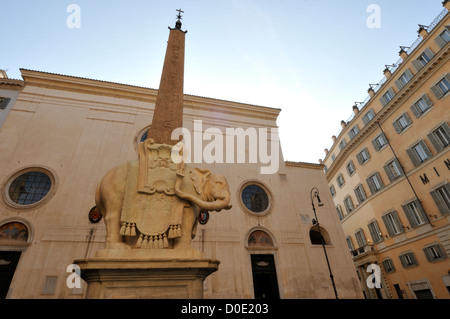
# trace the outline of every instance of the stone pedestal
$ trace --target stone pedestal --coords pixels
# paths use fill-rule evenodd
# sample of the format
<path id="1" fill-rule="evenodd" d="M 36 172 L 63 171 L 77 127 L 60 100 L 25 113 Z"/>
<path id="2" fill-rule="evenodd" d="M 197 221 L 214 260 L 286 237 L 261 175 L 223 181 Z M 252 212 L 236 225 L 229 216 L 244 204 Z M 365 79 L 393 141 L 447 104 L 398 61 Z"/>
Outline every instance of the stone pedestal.
<path id="1" fill-rule="evenodd" d="M 203 299 L 203 282 L 206 277 L 217 270 L 220 262 L 214 259 L 192 258 L 171 258 L 172 251 L 159 251 L 158 256 L 149 256 L 147 250 L 145 258 L 142 250 L 122 250 L 109 251 L 105 250 L 99 252 L 95 258 L 73 261 L 81 268 L 81 276 L 87 285 L 86 299 Z"/>

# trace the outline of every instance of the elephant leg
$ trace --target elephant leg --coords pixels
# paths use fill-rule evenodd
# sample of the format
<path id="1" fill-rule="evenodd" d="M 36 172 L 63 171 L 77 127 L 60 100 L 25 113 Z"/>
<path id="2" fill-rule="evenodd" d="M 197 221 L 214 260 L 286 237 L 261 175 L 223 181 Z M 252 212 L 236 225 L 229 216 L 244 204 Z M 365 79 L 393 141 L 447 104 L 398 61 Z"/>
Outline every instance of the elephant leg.
<path id="1" fill-rule="evenodd" d="M 174 241 L 174 247 L 175 249 L 179 248 L 183 248 L 190 247 L 190 245 L 192 238 L 191 236 L 192 234 L 193 227 L 196 221 L 197 216 L 193 208 L 189 207 L 190 208 L 184 208 L 182 220 L 182 227 L 181 232 L 182 230 L 181 236 Z"/>
<path id="2" fill-rule="evenodd" d="M 101 184 L 99 189 L 101 201 L 103 205 L 105 223 L 107 232 L 106 237 L 106 248 L 119 249 L 129 248 L 129 246 L 124 243 L 121 235 L 120 234 L 120 221 L 127 173 L 127 166 L 125 165 L 109 172 L 105 177 Z"/>
<path id="3" fill-rule="evenodd" d="M 107 233 L 106 240 L 107 248 L 113 248 L 110 246 L 114 246 L 120 243 L 122 243 L 122 238 L 120 235 L 120 211 L 114 210 L 110 210 L 106 213 L 105 220 L 106 227 Z"/>

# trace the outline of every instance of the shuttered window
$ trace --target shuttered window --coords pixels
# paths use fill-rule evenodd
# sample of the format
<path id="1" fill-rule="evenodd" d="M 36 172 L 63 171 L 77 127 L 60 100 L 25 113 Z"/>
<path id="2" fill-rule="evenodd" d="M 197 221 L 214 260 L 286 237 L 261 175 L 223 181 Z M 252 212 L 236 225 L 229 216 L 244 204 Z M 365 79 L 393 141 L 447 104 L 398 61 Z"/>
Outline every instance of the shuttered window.
<path id="1" fill-rule="evenodd" d="M 366 200 L 367 198 L 367 196 L 363 187 L 360 183 L 354 190 L 356 197 L 359 203 L 360 204 Z"/>
<path id="2" fill-rule="evenodd" d="M 348 215 L 349 214 L 354 210 L 354 205 L 352 200 L 350 196 L 347 196 L 344 200 L 344 205 L 346 209 Z"/>
<path id="3" fill-rule="evenodd" d="M 384 239 L 381 237 L 381 233 L 377 222 L 376 220 L 368 224 L 368 227 L 372 237 L 374 243 L 378 243 L 382 241 Z"/>
<path id="4" fill-rule="evenodd" d="M 428 261 L 431 262 L 437 261 L 440 260 L 447 258 L 446 257 L 445 253 L 441 245 L 437 244 L 433 244 L 426 247 L 423 250 Z"/>
<path id="5" fill-rule="evenodd" d="M 401 133 L 402 132 L 411 125 L 412 122 L 408 114 L 408 113 L 405 112 L 392 123 L 397 133 Z"/>
<path id="6" fill-rule="evenodd" d="M 342 209 L 340 205 L 338 205 L 337 207 L 336 205 L 336 209 L 339 219 L 342 221 L 344 219 L 344 215 L 342 211 Z"/>
<path id="7" fill-rule="evenodd" d="M 374 194 L 380 190 L 384 187 L 384 185 L 378 172 L 376 172 L 367 179 L 366 181 L 372 194 Z"/>
<path id="8" fill-rule="evenodd" d="M 448 124 L 444 123 L 435 129 L 429 134 L 428 135 L 429 140 L 431 141 L 437 152 L 439 152 L 446 148 L 450 143 L 450 128 Z"/>
<path id="9" fill-rule="evenodd" d="M 362 118 L 364 125 L 366 125 L 374 118 L 375 114 L 376 113 L 372 110 L 374 109 L 370 109 Z"/>
<path id="10" fill-rule="evenodd" d="M 343 138 L 339 144 L 339 147 L 341 151 L 346 145 L 346 140 L 344 139 Z"/>
<path id="11" fill-rule="evenodd" d="M 367 162 L 370 158 L 370 154 L 367 149 L 368 148 L 364 148 L 363 150 L 359 152 L 356 156 L 359 163 L 359 164 L 363 164 Z"/>
<path id="12" fill-rule="evenodd" d="M 404 175 L 403 170 L 397 158 L 385 164 L 384 169 L 390 181 L 391 182 L 395 181 L 398 178 Z"/>
<path id="13" fill-rule="evenodd" d="M 409 149 L 407 149 L 407 152 L 409 156 L 415 167 L 417 167 L 427 160 L 432 157 L 432 154 L 427 146 L 424 141 L 420 141 Z"/>
<path id="14" fill-rule="evenodd" d="M 386 146 L 388 142 L 386 136 L 382 133 L 376 137 L 374 138 L 376 139 L 372 140 L 372 143 L 376 151 L 379 151 Z"/>
<path id="15" fill-rule="evenodd" d="M 433 105 L 432 101 L 431 101 L 427 95 L 423 95 L 418 101 L 411 106 L 411 110 L 415 116 L 417 118 L 421 117 L 424 113 L 428 111 Z"/>
<path id="16" fill-rule="evenodd" d="M 331 185 L 330 188 L 330 192 L 333 197 L 337 194 L 336 193 L 334 185 Z"/>
<path id="17" fill-rule="evenodd" d="M 355 237 L 357 241 L 359 247 L 363 247 L 367 244 L 366 239 L 364 235 L 364 233 L 362 229 L 360 229 L 355 233 Z"/>
<path id="18" fill-rule="evenodd" d="M 386 273 L 390 273 L 395 271 L 395 267 L 393 262 L 392 259 L 387 259 L 382 262 L 384 269 Z"/>
<path id="19" fill-rule="evenodd" d="M 349 176 L 353 175 L 356 170 L 354 165 L 353 161 L 351 161 L 346 165 L 346 169 Z"/>
<path id="20" fill-rule="evenodd" d="M 450 214 L 450 184 L 446 182 L 446 184 L 434 190 L 430 193 L 438 208 L 440 212 L 443 216 L 446 215 Z"/>
<path id="21" fill-rule="evenodd" d="M 389 235 L 391 237 L 401 233 L 405 231 L 404 230 L 400 220 L 396 211 L 394 210 L 389 212 L 382 216 L 382 219 L 385 225 Z"/>
<path id="22" fill-rule="evenodd" d="M 346 241 L 349 249 L 351 251 L 355 250 L 354 249 L 353 243 L 351 237 L 346 237 Z"/>
<path id="23" fill-rule="evenodd" d="M 431 87 L 431 89 L 436 98 L 440 99 L 444 97 L 448 92 L 450 92 L 450 73 L 446 74 L 444 78 L 440 80 L 437 84 Z"/>
<path id="24" fill-rule="evenodd" d="M 404 205 L 402 205 L 402 207 L 409 222 L 412 227 L 417 227 L 427 223 L 427 219 L 426 214 L 422 207 L 421 203 L 417 199 L 413 201 Z"/>
<path id="25" fill-rule="evenodd" d="M 426 48 L 422 54 L 414 61 L 412 63 L 418 72 L 419 71 L 434 57 L 434 53 L 428 48 Z"/>
<path id="26" fill-rule="evenodd" d="M 381 102 L 383 106 L 385 106 L 395 97 L 395 93 L 393 89 L 391 88 L 389 88 L 385 94 L 380 98 L 380 102 Z"/>
<path id="27" fill-rule="evenodd" d="M 449 42 L 450 42 L 450 27 L 448 26 L 446 26 L 444 30 L 439 36 L 435 38 L 435 42 L 442 48 Z"/>
<path id="28" fill-rule="evenodd" d="M 415 255 L 411 252 L 407 252 L 399 256 L 401 263 L 404 268 L 408 268 L 413 267 L 418 265 Z"/>
<path id="29" fill-rule="evenodd" d="M 345 182 L 342 174 L 339 174 L 339 175 L 336 180 L 339 187 L 341 188 L 344 184 Z"/>
<path id="30" fill-rule="evenodd" d="M 409 69 L 406 69 L 406 70 L 395 82 L 398 89 L 400 90 L 412 79 L 413 75 Z"/>
<path id="31" fill-rule="evenodd" d="M 356 126 L 353 126 L 351 130 L 350 130 L 348 134 L 349 134 L 350 139 L 352 139 L 357 135 L 360 130 L 358 126 L 359 125 L 354 125 Z"/>

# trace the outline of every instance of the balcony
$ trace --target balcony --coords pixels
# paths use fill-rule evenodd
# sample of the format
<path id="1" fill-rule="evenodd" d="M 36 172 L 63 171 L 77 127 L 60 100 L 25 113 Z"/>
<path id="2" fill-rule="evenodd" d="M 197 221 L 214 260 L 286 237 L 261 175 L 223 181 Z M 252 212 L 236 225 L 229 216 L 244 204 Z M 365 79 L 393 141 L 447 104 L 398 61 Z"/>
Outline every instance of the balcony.
<path id="1" fill-rule="evenodd" d="M 354 260 L 362 258 L 365 256 L 370 255 L 375 253 L 373 246 L 366 245 L 361 247 L 360 247 L 352 251 L 351 252 L 352 256 Z"/>

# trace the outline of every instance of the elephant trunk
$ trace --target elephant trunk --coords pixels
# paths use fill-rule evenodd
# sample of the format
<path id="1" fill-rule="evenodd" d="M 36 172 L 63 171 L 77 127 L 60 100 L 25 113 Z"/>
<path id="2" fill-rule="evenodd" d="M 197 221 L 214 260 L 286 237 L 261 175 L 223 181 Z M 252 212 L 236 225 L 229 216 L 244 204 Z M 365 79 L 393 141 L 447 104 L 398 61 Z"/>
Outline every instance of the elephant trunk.
<path id="1" fill-rule="evenodd" d="M 175 192 L 179 197 L 192 203 L 196 205 L 200 208 L 204 210 L 211 211 L 220 211 L 223 209 L 229 210 L 233 206 L 229 204 L 230 200 L 230 195 L 228 195 L 223 198 L 218 198 L 211 202 L 200 199 L 192 195 L 181 190 L 181 185 L 183 177 L 178 175 L 175 185 Z"/>

